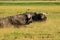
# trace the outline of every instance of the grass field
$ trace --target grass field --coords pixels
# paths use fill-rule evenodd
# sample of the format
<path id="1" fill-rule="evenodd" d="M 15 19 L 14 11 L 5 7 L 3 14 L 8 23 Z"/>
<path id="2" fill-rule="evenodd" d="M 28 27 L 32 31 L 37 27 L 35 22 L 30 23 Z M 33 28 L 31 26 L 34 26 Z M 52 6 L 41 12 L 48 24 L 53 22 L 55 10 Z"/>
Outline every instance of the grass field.
<path id="1" fill-rule="evenodd" d="M 44 12 L 48 12 L 48 15 L 46 15 L 47 17 L 47 21 L 45 22 L 35 22 L 25 26 L 20 26 L 20 28 L 11 28 L 13 27 L 5 28 L 0 28 L 0 40 L 60 40 L 60 6 L 56 5 L 53 6 L 49 5 L 51 6 L 45 5 L 47 6 L 43 5 L 39 6 L 41 5 L 38 6 L 22 6 L 18 5 L 16 6 L 0 6 L 0 17 L 4 17 L 12 15 L 14 15 L 26 12 L 28 8 L 29 9 L 31 9 L 29 11 Z"/>
<path id="2" fill-rule="evenodd" d="M 20 5 L 24 6 L 25 4 L 25 6 L 29 5 L 27 6 L 35 5 L 33 6 L 38 5 L 60 5 L 60 1 L 0 1 L 0 6 L 3 5 L 1 6 L 5 5 L 9 6 L 10 5 L 14 6 L 13 5 L 17 6 L 15 5 L 19 5 L 22 6 Z"/>

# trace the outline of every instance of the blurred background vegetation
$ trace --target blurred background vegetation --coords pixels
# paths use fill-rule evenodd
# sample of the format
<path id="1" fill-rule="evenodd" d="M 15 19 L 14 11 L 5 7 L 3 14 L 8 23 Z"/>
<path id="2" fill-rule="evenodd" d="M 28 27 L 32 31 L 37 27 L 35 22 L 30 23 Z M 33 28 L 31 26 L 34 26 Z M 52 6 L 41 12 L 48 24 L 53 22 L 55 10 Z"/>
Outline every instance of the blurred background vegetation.
<path id="1" fill-rule="evenodd" d="M 60 1 L 60 0 L 0 0 L 1 1 Z"/>

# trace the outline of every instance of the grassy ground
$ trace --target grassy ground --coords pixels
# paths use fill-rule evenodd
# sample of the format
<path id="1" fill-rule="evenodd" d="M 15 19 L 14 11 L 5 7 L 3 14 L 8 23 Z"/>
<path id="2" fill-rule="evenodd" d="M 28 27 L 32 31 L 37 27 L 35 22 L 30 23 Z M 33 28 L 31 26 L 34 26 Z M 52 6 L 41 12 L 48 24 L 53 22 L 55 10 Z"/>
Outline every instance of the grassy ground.
<path id="1" fill-rule="evenodd" d="M 12 5 L 20 5 L 24 6 L 25 4 L 25 6 L 30 5 L 31 6 L 32 5 L 36 6 L 34 5 L 60 5 L 60 1 L 0 1 L 0 6 L 3 5 L 8 5 L 6 6 L 10 5 L 14 6 Z"/>
<path id="2" fill-rule="evenodd" d="M 13 27 L 7 28 L 0 28 L 0 40 L 60 40 L 60 6 L 0 6 L 0 17 L 4 17 L 12 15 L 14 15 L 25 12 L 26 11 L 28 10 L 26 9 L 31 9 L 28 11 L 32 11 L 43 12 L 48 12 L 48 15 L 46 15 L 48 19 L 47 20 L 46 22 L 35 22 L 25 26 L 20 26 L 20 28 L 11 28 Z"/>

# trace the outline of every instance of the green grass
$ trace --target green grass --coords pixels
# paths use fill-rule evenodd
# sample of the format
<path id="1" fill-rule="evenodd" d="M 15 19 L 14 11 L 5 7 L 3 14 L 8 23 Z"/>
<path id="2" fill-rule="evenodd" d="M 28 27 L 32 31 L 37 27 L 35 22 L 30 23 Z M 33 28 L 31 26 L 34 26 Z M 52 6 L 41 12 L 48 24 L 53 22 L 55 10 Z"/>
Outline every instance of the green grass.
<path id="1" fill-rule="evenodd" d="M 31 5 L 29 6 L 33 5 L 35 6 L 36 5 L 60 5 L 60 2 L 11 2 L 7 1 L 9 2 L 2 2 L 4 1 L 0 2 L 0 5 L 13 5 L 11 6 L 16 5 L 24 5 L 22 6 L 26 5 L 24 6 Z"/>
<path id="2" fill-rule="evenodd" d="M 34 22 L 28 25 L 22 26 L 21 26 L 18 28 L 14 28 L 10 26 L 11 27 L 5 28 L 0 28 L 0 40 L 60 40 L 60 6 L 54 5 L 53 7 L 52 5 L 50 6 L 46 5 L 48 6 L 43 5 L 43 6 L 38 5 L 40 6 L 21 6 L 17 5 L 19 6 L 0 6 L 0 17 L 5 17 L 18 14 L 21 14 L 27 11 L 27 9 L 31 9 L 29 11 L 35 12 L 33 11 L 40 12 L 48 12 L 48 15 L 46 15 L 47 17 L 47 21 L 45 22 Z"/>

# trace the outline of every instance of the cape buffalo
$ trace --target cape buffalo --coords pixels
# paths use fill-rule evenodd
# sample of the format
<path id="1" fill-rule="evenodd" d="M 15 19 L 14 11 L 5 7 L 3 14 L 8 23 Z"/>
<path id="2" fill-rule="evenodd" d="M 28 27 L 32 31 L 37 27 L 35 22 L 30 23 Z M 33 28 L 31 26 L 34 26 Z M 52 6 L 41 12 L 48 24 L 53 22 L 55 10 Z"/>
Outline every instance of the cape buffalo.
<path id="1" fill-rule="evenodd" d="M 34 21 L 46 21 L 47 18 L 45 14 L 41 13 L 33 12 L 27 12 L 24 14 L 28 15 L 29 20 Z"/>
<path id="2" fill-rule="evenodd" d="M 11 25 L 17 26 L 21 25 L 25 25 L 31 23 L 32 20 L 29 19 L 28 15 L 24 14 L 18 14 L 18 15 L 5 17 L 6 18 L 0 18 L 0 26 L 2 27 L 6 26 L 10 24 Z"/>
<path id="3" fill-rule="evenodd" d="M 9 16 L 4 18 L 0 18 L 0 27 L 8 26 L 11 25 L 15 26 L 26 25 L 32 23 L 34 21 L 46 21 L 47 17 L 42 13 L 32 12 L 25 12 L 25 13 L 12 16 Z"/>
<path id="4" fill-rule="evenodd" d="M 29 19 L 28 15 L 24 14 L 19 14 L 17 15 L 8 17 L 9 20 L 12 25 L 18 25 L 16 26 L 21 25 L 26 25 L 31 23 L 33 21 Z"/>
<path id="5" fill-rule="evenodd" d="M 42 13 L 38 13 L 40 14 L 37 14 L 33 16 L 32 17 L 33 20 L 36 21 L 46 21 L 47 17 Z"/>

